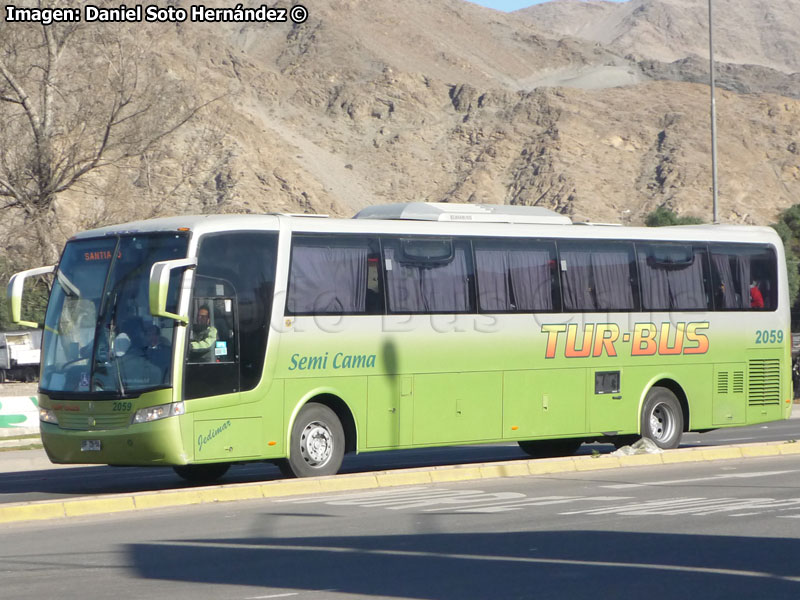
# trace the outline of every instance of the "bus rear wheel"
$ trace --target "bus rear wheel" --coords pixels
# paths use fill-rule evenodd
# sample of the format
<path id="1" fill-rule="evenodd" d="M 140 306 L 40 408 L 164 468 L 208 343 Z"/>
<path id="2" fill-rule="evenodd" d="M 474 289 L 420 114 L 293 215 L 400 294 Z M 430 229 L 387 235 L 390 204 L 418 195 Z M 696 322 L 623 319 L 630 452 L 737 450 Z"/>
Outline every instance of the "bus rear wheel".
<path id="1" fill-rule="evenodd" d="M 290 440 L 289 457 L 277 463 L 284 476 L 303 477 L 333 475 L 337 473 L 342 463 L 345 447 L 345 437 L 342 425 L 336 414 L 327 406 L 313 402 L 305 405 L 300 411 L 293 426 Z"/>
<path id="2" fill-rule="evenodd" d="M 226 463 L 214 463 L 212 464 L 190 465 L 184 465 L 174 466 L 173 470 L 184 480 L 195 483 L 209 483 L 215 481 L 221 477 L 228 471 L 230 464 Z"/>
<path id="3" fill-rule="evenodd" d="M 519 441 L 518 444 L 523 451 L 532 457 L 537 458 L 543 458 L 565 456 L 572 455 L 578 450 L 582 443 L 583 439 L 565 439 L 563 440 L 547 440 Z"/>
<path id="4" fill-rule="evenodd" d="M 672 391 L 663 387 L 652 387 L 645 399 L 641 420 L 641 433 L 643 438 L 648 438 L 662 449 L 670 449 L 678 447 L 683 433 L 683 412 L 679 401 Z"/>

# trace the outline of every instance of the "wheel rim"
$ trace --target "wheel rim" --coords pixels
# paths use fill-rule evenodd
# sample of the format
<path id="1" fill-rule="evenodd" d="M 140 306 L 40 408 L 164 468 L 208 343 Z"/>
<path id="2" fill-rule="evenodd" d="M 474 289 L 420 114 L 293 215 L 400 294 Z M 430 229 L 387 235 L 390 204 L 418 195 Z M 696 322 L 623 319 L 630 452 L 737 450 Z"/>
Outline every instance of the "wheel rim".
<path id="1" fill-rule="evenodd" d="M 333 454 L 333 435 L 328 426 L 320 422 L 317 421 L 307 424 L 301 435 L 300 442 L 300 448 L 301 454 L 305 462 L 310 466 L 316 468 L 324 466 L 331 458 Z"/>
<path id="2" fill-rule="evenodd" d="M 658 403 L 653 408 L 649 416 L 650 432 L 654 440 L 658 442 L 665 442 L 670 439 L 674 435 L 676 424 L 676 419 L 672 407 L 664 403 Z"/>

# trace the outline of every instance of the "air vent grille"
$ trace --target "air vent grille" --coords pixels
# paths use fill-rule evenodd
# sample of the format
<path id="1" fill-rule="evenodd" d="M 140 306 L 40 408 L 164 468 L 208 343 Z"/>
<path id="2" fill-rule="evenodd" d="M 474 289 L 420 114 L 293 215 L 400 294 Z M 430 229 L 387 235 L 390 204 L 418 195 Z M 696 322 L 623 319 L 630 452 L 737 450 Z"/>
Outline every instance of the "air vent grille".
<path id="1" fill-rule="evenodd" d="M 749 361 L 748 376 L 748 404 L 753 406 L 780 405 L 780 359 L 754 359 Z"/>

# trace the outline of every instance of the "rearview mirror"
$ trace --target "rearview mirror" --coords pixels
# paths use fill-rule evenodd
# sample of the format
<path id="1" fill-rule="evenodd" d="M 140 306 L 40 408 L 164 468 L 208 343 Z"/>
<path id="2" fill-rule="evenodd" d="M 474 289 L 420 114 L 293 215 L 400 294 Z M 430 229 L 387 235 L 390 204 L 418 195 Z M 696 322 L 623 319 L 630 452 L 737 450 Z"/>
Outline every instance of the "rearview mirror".
<path id="1" fill-rule="evenodd" d="M 11 321 L 15 324 L 22 326 L 34 328 L 38 328 L 41 324 L 34 322 L 22 320 L 21 316 L 22 312 L 22 301 L 24 282 L 28 277 L 43 275 L 55 272 L 55 265 L 49 266 L 31 269 L 17 273 L 11 277 L 7 289 L 7 296 L 9 303 L 9 310 Z"/>
<path id="2" fill-rule="evenodd" d="M 188 258 L 156 262 L 152 265 L 150 276 L 149 285 L 149 305 L 151 316 L 169 318 L 186 324 L 190 321 L 188 314 L 178 314 L 167 311 L 167 304 L 169 289 L 170 277 L 173 270 L 180 269 L 195 268 L 197 263 L 196 258 Z"/>

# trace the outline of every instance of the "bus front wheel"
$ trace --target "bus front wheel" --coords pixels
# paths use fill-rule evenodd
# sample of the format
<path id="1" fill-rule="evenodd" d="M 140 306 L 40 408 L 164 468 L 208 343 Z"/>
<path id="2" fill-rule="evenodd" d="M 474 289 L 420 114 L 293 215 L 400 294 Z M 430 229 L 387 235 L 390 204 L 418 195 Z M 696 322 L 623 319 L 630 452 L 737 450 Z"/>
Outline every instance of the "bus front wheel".
<path id="1" fill-rule="evenodd" d="M 300 411 L 293 426 L 291 435 L 289 457 L 278 462 L 279 467 L 284 475 L 296 477 L 303 477 L 333 475 L 337 473 L 342 463 L 345 447 L 345 435 L 340 421 L 334 411 L 324 405 L 312 402 L 305 405 Z"/>
<path id="2" fill-rule="evenodd" d="M 645 399 L 641 420 L 641 434 L 643 438 L 648 438 L 662 449 L 670 449 L 678 447 L 683 433 L 683 414 L 680 403 L 674 393 L 665 387 L 653 387 L 648 393 Z"/>

